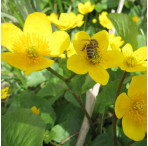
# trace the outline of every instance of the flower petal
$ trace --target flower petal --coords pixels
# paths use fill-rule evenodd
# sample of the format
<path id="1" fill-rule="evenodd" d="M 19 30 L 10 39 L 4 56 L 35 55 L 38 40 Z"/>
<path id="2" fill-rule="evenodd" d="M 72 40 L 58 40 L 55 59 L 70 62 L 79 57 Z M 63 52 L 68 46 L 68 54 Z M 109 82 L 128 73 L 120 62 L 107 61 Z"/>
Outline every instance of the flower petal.
<path id="1" fill-rule="evenodd" d="M 67 32 L 63 31 L 58 31 L 54 32 L 51 36 L 49 45 L 50 47 L 51 52 L 50 56 L 54 57 L 58 56 L 64 52 L 68 47 L 69 49 L 70 43 L 70 38 Z"/>
<path id="2" fill-rule="evenodd" d="M 107 50 L 109 43 L 109 35 L 107 31 L 105 30 L 103 30 L 93 35 L 92 39 L 96 39 L 98 42 L 99 49 L 103 50 Z"/>
<path id="3" fill-rule="evenodd" d="M 107 71 L 101 67 L 97 65 L 90 65 L 89 68 L 89 74 L 90 76 L 94 81 L 103 85 L 106 85 L 109 79 L 109 75 Z"/>
<path id="4" fill-rule="evenodd" d="M 83 51 L 83 49 L 86 43 L 89 43 L 90 37 L 85 31 L 81 31 L 77 33 L 76 32 L 75 37 L 73 41 L 73 44 L 75 49 L 77 53 L 78 54 L 84 56 L 87 54 L 85 53 L 87 52 Z"/>
<path id="5" fill-rule="evenodd" d="M 141 75 L 137 76 L 134 76 L 131 81 L 130 85 L 128 89 L 128 95 L 130 98 L 134 98 L 135 96 L 136 94 L 136 96 L 140 94 L 142 94 L 142 95 L 147 93 L 147 75 Z"/>
<path id="6" fill-rule="evenodd" d="M 123 56 L 121 52 L 117 51 L 107 51 L 107 52 L 103 54 L 103 58 L 102 59 L 104 64 L 106 68 L 110 68 L 118 66 L 123 62 Z"/>
<path id="7" fill-rule="evenodd" d="M 122 127 L 125 134 L 127 136 L 131 139 L 135 141 L 139 141 L 143 139 L 144 139 L 145 135 L 145 125 L 143 125 L 138 122 L 134 119 L 133 120 L 133 116 L 130 115 L 132 114 L 127 114 L 127 115 L 123 117 L 122 122 Z"/>
<path id="8" fill-rule="evenodd" d="M 130 44 L 126 44 L 122 49 L 123 55 L 126 57 L 131 56 L 133 52 L 133 49 L 131 45 Z"/>
<path id="9" fill-rule="evenodd" d="M 33 72 L 35 71 L 39 71 L 49 67 L 50 66 L 54 63 L 54 61 L 46 58 L 44 57 L 40 57 L 39 59 L 38 57 L 38 62 L 35 62 L 28 66 L 27 70 L 24 70 L 24 74 L 28 75 Z"/>
<path id="10" fill-rule="evenodd" d="M 124 115 L 124 113 L 125 115 L 128 110 L 130 103 L 130 98 L 125 94 L 127 93 L 121 93 L 117 98 L 117 99 L 115 103 L 115 112 L 118 119 L 119 117 L 119 119 L 123 117 Z"/>
<path id="11" fill-rule="evenodd" d="M 83 11 L 84 7 L 84 4 L 82 3 L 78 3 L 78 10 L 81 14 L 85 14 L 84 9 Z"/>
<path id="12" fill-rule="evenodd" d="M 138 49 L 134 52 L 133 56 L 136 57 L 137 60 L 142 60 L 143 61 L 147 59 L 147 47 L 142 47 Z"/>
<path id="13" fill-rule="evenodd" d="M 140 64 L 132 67 L 130 66 L 128 66 L 125 64 L 124 63 L 120 65 L 120 67 L 122 70 L 126 70 L 128 72 L 146 72 L 147 70 L 147 61 L 144 61 L 140 62 Z"/>
<path id="14" fill-rule="evenodd" d="M 48 36 L 48 37 L 50 36 L 52 32 L 52 28 L 47 16 L 43 13 L 39 12 L 35 12 L 33 13 L 28 15 L 25 22 L 24 27 L 23 29 L 24 33 L 34 33 L 40 35 Z"/>
<path id="15" fill-rule="evenodd" d="M 16 53 L 6 52 L 7 53 L 2 53 L 1 56 L 2 61 L 3 61 L 14 67 L 21 69 L 19 70 L 23 70 L 27 69 L 28 65 L 27 67 L 27 63 L 24 59 L 24 56 Z"/>
<path id="16" fill-rule="evenodd" d="M 1 25 L 1 44 L 6 47 L 9 51 L 13 51 L 12 49 L 14 42 L 16 42 L 21 35 L 23 34 L 21 29 L 18 28 L 18 27 L 11 23 L 4 23 L 2 24 Z"/>
<path id="17" fill-rule="evenodd" d="M 78 74 L 84 74 L 88 72 L 88 68 L 89 66 L 87 60 L 83 57 L 79 55 L 74 55 L 70 57 L 67 62 L 67 68 L 72 71 Z"/>
<path id="18" fill-rule="evenodd" d="M 39 60 L 36 62 L 29 59 L 28 57 L 24 56 L 24 54 L 20 54 L 7 52 L 6 53 L 2 53 L 1 55 L 2 61 L 6 62 L 7 63 L 12 66 L 24 71 L 24 73 L 28 75 L 29 74 L 34 71 L 36 71 L 44 69 L 48 67 L 54 63 L 54 61 L 46 58 L 45 57 L 41 57 L 37 59 Z"/>

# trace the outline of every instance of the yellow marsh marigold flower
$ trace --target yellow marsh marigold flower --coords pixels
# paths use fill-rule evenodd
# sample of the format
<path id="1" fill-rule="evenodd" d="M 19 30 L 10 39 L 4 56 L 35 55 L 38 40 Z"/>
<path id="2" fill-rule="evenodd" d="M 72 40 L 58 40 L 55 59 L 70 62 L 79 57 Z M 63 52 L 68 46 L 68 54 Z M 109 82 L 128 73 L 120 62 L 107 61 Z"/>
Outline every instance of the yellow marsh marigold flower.
<path id="1" fill-rule="evenodd" d="M 66 56 L 67 55 L 68 58 L 73 55 L 77 53 L 76 52 L 74 48 L 72 43 L 70 43 L 70 45 L 68 49 L 66 51 L 66 55 L 64 54 L 64 53 L 59 56 L 62 58 L 66 58 Z"/>
<path id="2" fill-rule="evenodd" d="M 113 27 L 113 25 L 107 16 L 109 14 L 105 11 L 103 11 L 99 16 L 99 20 L 101 25 L 106 28 L 108 29 L 112 29 Z"/>
<path id="3" fill-rule="evenodd" d="M 5 99 L 9 96 L 11 95 L 7 93 L 9 92 L 8 91 L 9 87 L 5 87 L 4 89 L 1 89 L 1 99 Z"/>
<path id="4" fill-rule="evenodd" d="M 97 19 L 95 18 L 91 21 L 94 23 L 98 22 L 97 21 Z"/>
<path id="5" fill-rule="evenodd" d="M 140 20 L 141 19 L 137 17 L 139 16 L 135 16 L 131 18 L 133 19 L 132 20 L 136 23 L 138 23 Z"/>
<path id="6" fill-rule="evenodd" d="M 127 136 L 131 139 L 135 141 L 139 141 L 143 139 L 144 139 L 147 129 L 147 76 L 145 75 L 141 75 L 133 77 L 129 87 L 127 95 L 125 94 L 127 93 L 121 93 L 118 97 L 115 104 L 115 112 L 118 119 L 122 118 L 122 127 L 125 134 Z"/>
<path id="7" fill-rule="evenodd" d="M 50 14 L 52 15 L 48 16 L 50 22 L 57 26 L 59 28 L 61 29 L 59 30 L 66 30 L 73 29 L 73 28 L 82 26 L 84 22 L 83 20 L 84 16 L 80 14 L 76 15 L 74 14 L 76 13 L 71 12 L 69 13 L 61 13 L 58 21 L 57 15 L 56 17 L 55 14 Z"/>
<path id="8" fill-rule="evenodd" d="M 86 15 L 84 14 L 91 13 L 94 9 L 95 5 L 91 5 L 91 2 L 89 1 L 85 2 L 84 4 L 82 3 L 78 3 L 78 10 L 80 13 Z"/>
<path id="9" fill-rule="evenodd" d="M 67 51 L 67 56 L 68 58 L 75 54 L 76 54 L 76 52 L 73 46 L 73 43 L 71 43 L 70 46 Z"/>
<path id="10" fill-rule="evenodd" d="M 75 37 L 73 41 L 74 49 L 76 50 L 77 54 L 73 55 L 68 59 L 67 64 L 67 68 L 72 71 L 78 74 L 84 74 L 89 73 L 90 77 L 95 81 L 103 85 L 106 85 L 109 79 L 109 75 L 106 69 L 109 68 L 117 66 L 123 61 L 122 58 L 123 57 L 121 52 L 117 51 L 111 51 L 107 50 L 109 43 L 109 36 L 107 31 L 103 30 L 93 35 L 92 38 L 86 33 L 87 32 L 81 31 L 75 34 Z"/>
<path id="11" fill-rule="evenodd" d="M 121 41 L 122 38 L 120 36 L 116 36 L 113 34 L 109 34 L 109 45 L 108 49 L 111 50 L 116 50 L 121 51 L 120 47 L 124 44 L 124 41 Z"/>
<path id="12" fill-rule="evenodd" d="M 122 49 L 122 53 L 124 57 L 123 63 L 120 65 L 118 66 L 123 70 L 124 70 L 128 72 L 135 72 L 146 71 L 147 69 L 147 49 L 146 45 L 145 47 L 142 47 L 133 52 L 133 49 L 131 45 L 130 44 L 126 44 Z"/>
<path id="13" fill-rule="evenodd" d="M 28 75 L 29 74 L 34 71 L 36 71 L 44 69 L 52 65 L 54 62 L 53 60 L 46 58 L 46 56 L 53 57 L 57 56 L 63 53 L 69 46 L 70 40 L 69 36 L 66 32 L 62 31 L 57 31 L 53 33 L 52 32 L 51 25 L 46 15 L 42 13 L 38 12 L 36 12 L 29 15 L 28 16 L 25 22 L 24 26 L 23 31 L 11 23 L 3 23 L 1 26 L 1 31 L 2 45 L 6 47 L 10 52 L 8 52 L 2 53 L 2 61 L 3 61 L 19 69 L 24 71 L 24 73 Z"/>
<path id="14" fill-rule="evenodd" d="M 35 113 L 33 114 L 39 115 L 40 113 L 40 107 L 38 110 L 36 106 L 33 106 L 31 109 L 32 113 Z"/>
<path id="15" fill-rule="evenodd" d="M 54 14 L 56 13 L 52 13 L 48 16 L 47 16 L 50 23 L 53 23 L 58 20 L 58 15 Z"/>

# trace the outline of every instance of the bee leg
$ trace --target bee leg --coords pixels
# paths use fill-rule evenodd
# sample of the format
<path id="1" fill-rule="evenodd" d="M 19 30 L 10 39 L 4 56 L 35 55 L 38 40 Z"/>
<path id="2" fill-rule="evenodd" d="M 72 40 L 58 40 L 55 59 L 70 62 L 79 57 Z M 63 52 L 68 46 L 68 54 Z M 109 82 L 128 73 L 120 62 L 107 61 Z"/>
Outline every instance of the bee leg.
<path id="1" fill-rule="evenodd" d="M 80 51 L 84 51 L 87 46 L 87 43 L 85 43 L 83 49 Z"/>

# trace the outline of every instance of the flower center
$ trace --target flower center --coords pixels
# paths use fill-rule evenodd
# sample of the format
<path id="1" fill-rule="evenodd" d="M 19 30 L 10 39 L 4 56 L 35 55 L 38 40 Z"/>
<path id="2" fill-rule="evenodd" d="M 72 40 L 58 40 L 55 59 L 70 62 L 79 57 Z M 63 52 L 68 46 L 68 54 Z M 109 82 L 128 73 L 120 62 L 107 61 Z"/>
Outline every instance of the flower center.
<path id="1" fill-rule="evenodd" d="M 133 57 L 131 56 L 127 58 L 126 62 L 127 66 L 132 67 L 136 65 L 136 59 Z"/>
<path id="2" fill-rule="evenodd" d="M 144 124 L 147 120 L 146 121 L 147 117 L 147 102 L 144 100 L 139 100 L 141 101 L 137 100 L 139 101 L 134 101 L 132 102 L 130 110 L 132 118 L 134 121 L 138 121 L 139 123 L 143 123 Z"/>
<path id="3" fill-rule="evenodd" d="M 92 58 L 90 58 L 88 57 L 89 62 L 93 63 L 93 64 L 101 62 L 100 61 L 100 57 L 97 51 L 94 51 L 93 56 L 92 54 Z"/>
<path id="4" fill-rule="evenodd" d="M 38 56 L 38 54 L 35 48 L 36 47 L 31 47 L 27 49 L 26 52 L 28 56 L 28 57 L 33 58 L 37 58 Z"/>
<path id="5" fill-rule="evenodd" d="M 138 112 L 141 113 L 145 112 L 146 108 L 146 103 L 145 105 L 144 101 L 138 101 L 133 104 L 133 109 Z"/>

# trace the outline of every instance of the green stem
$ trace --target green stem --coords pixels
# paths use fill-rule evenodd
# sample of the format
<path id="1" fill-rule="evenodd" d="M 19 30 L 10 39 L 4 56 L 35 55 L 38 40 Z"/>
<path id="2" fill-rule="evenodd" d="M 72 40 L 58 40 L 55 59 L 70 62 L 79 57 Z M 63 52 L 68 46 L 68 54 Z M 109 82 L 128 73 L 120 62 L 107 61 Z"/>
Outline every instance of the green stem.
<path id="1" fill-rule="evenodd" d="M 86 26 L 87 20 L 88 15 L 87 14 L 83 16 L 85 17 L 84 20 L 84 25 L 83 30 L 85 31 L 86 30 Z"/>
<path id="2" fill-rule="evenodd" d="M 63 9 L 61 0 L 57 0 L 58 2 L 60 13 L 63 13 Z"/>
<path id="3" fill-rule="evenodd" d="M 125 145 L 125 146 L 129 146 L 135 142 L 136 141 L 131 140 L 130 142 Z"/>
<path id="4" fill-rule="evenodd" d="M 78 101 L 80 105 L 88 120 L 90 125 L 92 128 L 95 133 L 95 131 L 94 125 L 89 115 L 82 102 L 80 96 L 78 96 L 74 93 L 72 91 L 72 93 L 77 101 Z"/>
<path id="5" fill-rule="evenodd" d="M 67 77 L 66 82 L 70 81 L 74 76 L 76 76 L 75 72 L 74 74 L 72 74 L 68 79 Z"/>
<path id="6" fill-rule="evenodd" d="M 113 131 L 114 145 L 114 146 L 118 146 L 117 141 L 116 132 L 116 128 L 117 118 L 115 112 L 114 110 L 112 119 Z M 117 91 L 115 101 L 116 99 L 120 93 L 121 88 L 124 80 L 127 74 L 126 70 L 123 75 L 119 84 L 118 89 Z"/>
<path id="7" fill-rule="evenodd" d="M 20 70 L 16 68 L 17 73 L 20 80 L 23 86 L 26 88 L 26 84 L 22 74 L 21 74 Z"/>
<path id="8" fill-rule="evenodd" d="M 95 132 L 95 130 L 94 125 L 89 115 L 82 102 L 80 96 L 77 96 L 71 89 L 70 85 L 67 83 L 69 82 L 71 78 L 75 76 L 75 74 L 70 77 L 67 79 L 62 76 L 55 71 L 51 68 L 50 67 L 46 69 L 52 73 L 65 82 L 65 83 L 68 87 L 70 91 L 73 95 L 80 105 L 88 120 L 90 124 L 90 125 Z"/>
<path id="9" fill-rule="evenodd" d="M 51 68 L 49 67 L 46 69 L 52 73 L 65 82 L 66 82 L 66 78 L 65 78 L 59 74 L 54 70 Z"/>

